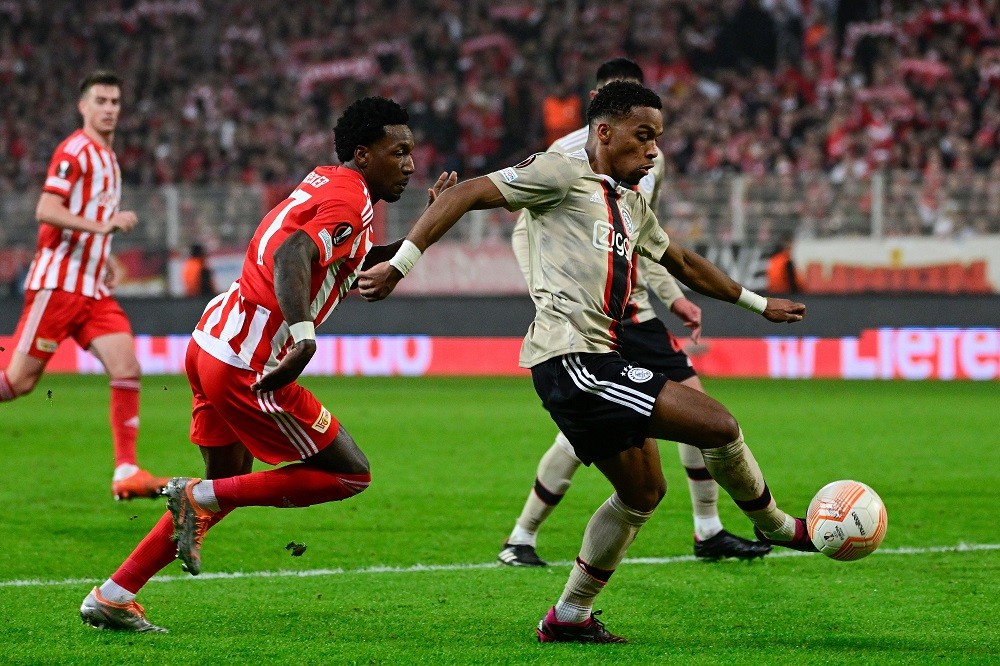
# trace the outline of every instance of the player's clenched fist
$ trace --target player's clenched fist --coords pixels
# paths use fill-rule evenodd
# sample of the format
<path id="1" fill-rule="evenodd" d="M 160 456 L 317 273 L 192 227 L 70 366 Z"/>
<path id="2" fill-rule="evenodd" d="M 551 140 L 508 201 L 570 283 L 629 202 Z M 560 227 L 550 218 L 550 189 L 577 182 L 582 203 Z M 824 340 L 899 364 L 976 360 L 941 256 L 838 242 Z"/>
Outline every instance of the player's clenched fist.
<path id="1" fill-rule="evenodd" d="M 111 218 L 108 223 L 109 230 L 112 232 L 122 232 L 127 233 L 135 227 L 138 221 L 136 213 L 132 211 L 117 211 Z"/>

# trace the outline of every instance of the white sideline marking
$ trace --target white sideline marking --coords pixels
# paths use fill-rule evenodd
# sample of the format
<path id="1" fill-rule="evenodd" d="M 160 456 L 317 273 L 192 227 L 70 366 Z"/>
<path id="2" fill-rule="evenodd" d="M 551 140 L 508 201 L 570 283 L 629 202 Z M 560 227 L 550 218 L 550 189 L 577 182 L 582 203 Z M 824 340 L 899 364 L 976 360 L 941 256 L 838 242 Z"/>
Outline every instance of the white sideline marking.
<path id="1" fill-rule="evenodd" d="M 208 572 L 195 577 L 187 575 L 155 576 L 150 582 L 202 581 L 207 580 L 254 578 L 299 578 L 346 575 L 400 573 L 445 572 L 489 569 L 503 567 L 501 563 L 495 561 L 486 563 L 396 566 L 375 566 L 346 569 L 341 568 L 325 569 L 234 572 Z M 907 547 L 879 550 L 872 555 L 884 556 L 895 555 L 918 555 L 938 553 L 962 553 L 1000 550 L 1000 544 L 969 544 L 961 543 L 955 546 L 946 546 L 919 548 Z M 26 579 L 0 581 L 0 588 L 17 587 L 68 586 L 101 583 L 105 579 L 85 578 L 54 580 Z M 693 555 L 667 557 L 625 558 L 624 564 L 642 564 L 657 565 L 693 562 L 697 560 Z M 808 556 L 814 554 L 787 550 L 768 554 L 767 559 Z M 549 562 L 551 567 L 572 566 L 572 561 Z"/>

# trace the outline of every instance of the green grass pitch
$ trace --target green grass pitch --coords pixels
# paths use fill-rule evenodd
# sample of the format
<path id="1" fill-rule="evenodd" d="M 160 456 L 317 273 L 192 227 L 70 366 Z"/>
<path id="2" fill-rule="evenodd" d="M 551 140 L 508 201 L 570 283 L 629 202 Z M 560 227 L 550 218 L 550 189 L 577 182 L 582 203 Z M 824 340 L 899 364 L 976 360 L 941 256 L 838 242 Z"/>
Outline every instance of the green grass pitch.
<path id="1" fill-rule="evenodd" d="M 690 504 L 674 445 L 662 444 L 669 495 L 627 554 L 634 562 L 623 564 L 597 602 L 610 629 L 631 639 L 629 646 L 538 645 L 532 628 L 559 596 L 589 515 L 611 492 L 595 470 L 580 470 L 568 495 L 541 533 L 538 551 L 557 565 L 544 570 L 515 570 L 492 564 L 529 490 L 537 462 L 556 432 L 526 379 L 308 378 L 304 381 L 342 421 L 371 459 L 374 482 L 368 491 L 345 502 L 302 509 L 239 509 L 206 538 L 203 576 L 192 579 L 175 563 L 139 595 L 152 621 L 170 628 L 170 635 L 135 635 L 97 631 L 81 625 L 76 609 L 92 585 L 110 574 L 163 511 L 163 501 L 112 502 L 109 490 L 111 466 L 105 377 L 46 376 L 34 394 L 0 407 L 0 451 L 5 469 L 0 484 L 0 663 L 554 664 L 603 663 L 793 664 L 997 663 L 1000 653 L 1000 539 L 996 514 L 1000 472 L 996 383 L 927 383 L 705 380 L 706 388 L 736 414 L 780 504 L 800 515 L 815 491 L 832 479 L 855 478 L 873 485 L 887 503 L 890 526 L 881 551 L 860 562 L 839 563 L 820 556 L 772 556 L 753 564 L 691 562 Z M 199 475 L 201 457 L 187 441 L 189 393 L 182 377 L 146 377 L 144 383 L 139 461 L 157 474 Z M 727 527 L 746 536 L 751 528 L 723 493 L 720 510 Z M 300 558 L 284 548 L 292 540 L 308 547 Z"/>

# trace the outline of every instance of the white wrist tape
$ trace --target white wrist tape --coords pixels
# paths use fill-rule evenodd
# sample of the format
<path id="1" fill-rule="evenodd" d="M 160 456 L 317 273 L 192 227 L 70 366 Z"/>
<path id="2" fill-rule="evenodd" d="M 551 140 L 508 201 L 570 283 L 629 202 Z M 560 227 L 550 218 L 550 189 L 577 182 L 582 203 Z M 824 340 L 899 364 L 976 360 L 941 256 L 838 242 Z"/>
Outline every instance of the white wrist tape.
<path id="1" fill-rule="evenodd" d="M 311 321 L 302 321 L 289 326 L 289 330 L 294 343 L 300 342 L 303 340 L 315 340 L 315 324 Z"/>
<path id="2" fill-rule="evenodd" d="M 749 290 L 744 287 L 736 304 L 743 308 L 759 314 L 764 312 L 767 308 L 767 298 Z"/>
<path id="3" fill-rule="evenodd" d="M 420 259 L 422 253 L 415 244 L 408 240 L 404 240 L 397 252 L 389 261 L 390 265 L 397 269 L 404 277 L 410 272 L 415 264 Z"/>

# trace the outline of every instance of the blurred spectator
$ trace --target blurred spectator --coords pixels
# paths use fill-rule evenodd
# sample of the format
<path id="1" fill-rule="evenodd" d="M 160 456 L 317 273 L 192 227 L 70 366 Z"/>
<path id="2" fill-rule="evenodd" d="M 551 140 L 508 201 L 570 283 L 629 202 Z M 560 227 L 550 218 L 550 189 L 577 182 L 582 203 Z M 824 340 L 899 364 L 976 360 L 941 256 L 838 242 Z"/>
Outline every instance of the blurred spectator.
<path id="1" fill-rule="evenodd" d="M 579 128 L 583 119 L 582 101 L 579 95 L 571 91 L 569 86 L 565 84 L 559 84 L 551 94 L 546 95 L 542 103 L 545 142 L 550 145 L 560 138 Z"/>
<path id="2" fill-rule="evenodd" d="M 182 279 L 185 296 L 214 296 L 217 292 L 214 285 L 214 279 L 206 258 L 203 246 L 199 244 L 192 244 L 189 250 L 189 255 L 182 265 Z"/>
<path id="3" fill-rule="evenodd" d="M 4 83 L 5 101 L 0 117 L 0 193 L 38 186 L 53 146 L 76 125 L 67 91 L 84 70 L 110 63 L 123 74 L 126 118 L 118 133 L 124 182 L 135 186 L 177 182 L 216 186 L 240 183 L 286 185 L 297 182 L 312 164 L 332 160 L 332 121 L 350 98 L 393 91 L 412 112 L 414 130 L 426 140 L 416 176 L 426 178 L 457 167 L 468 178 L 544 148 L 553 137 L 579 125 L 591 66 L 613 55 L 627 55 L 640 63 L 663 99 L 667 131 L 663 144 L 670 173 L 715 176 L 725 171 L 758 175 L 821 169 L 841 180 L 867 177 L 881 169 L 925 170 L 938 150 L 945 173 L 964 169 L 963 183 L 1000 160 L 1000 1 L 980 0 L 906 2 L 879 0 L 628 0 L 611 5 L 554 1 L 499 3 L 482 0 L 370 0 L 358 3 L 290 3 L 284 0 L 172 0 L 164 3 L 127 0 L 0 0 L 0 82 Z"/>
<path id="4" fill-rule="evenodd" d="M 785 294 L 798 293 L 800 290 L 796 270 L 791 253 L 793 241 L 792 236 L 786 236 L 777 251 L 769 259 L 767 269 L 767 289 L 769 293 Z"/>

